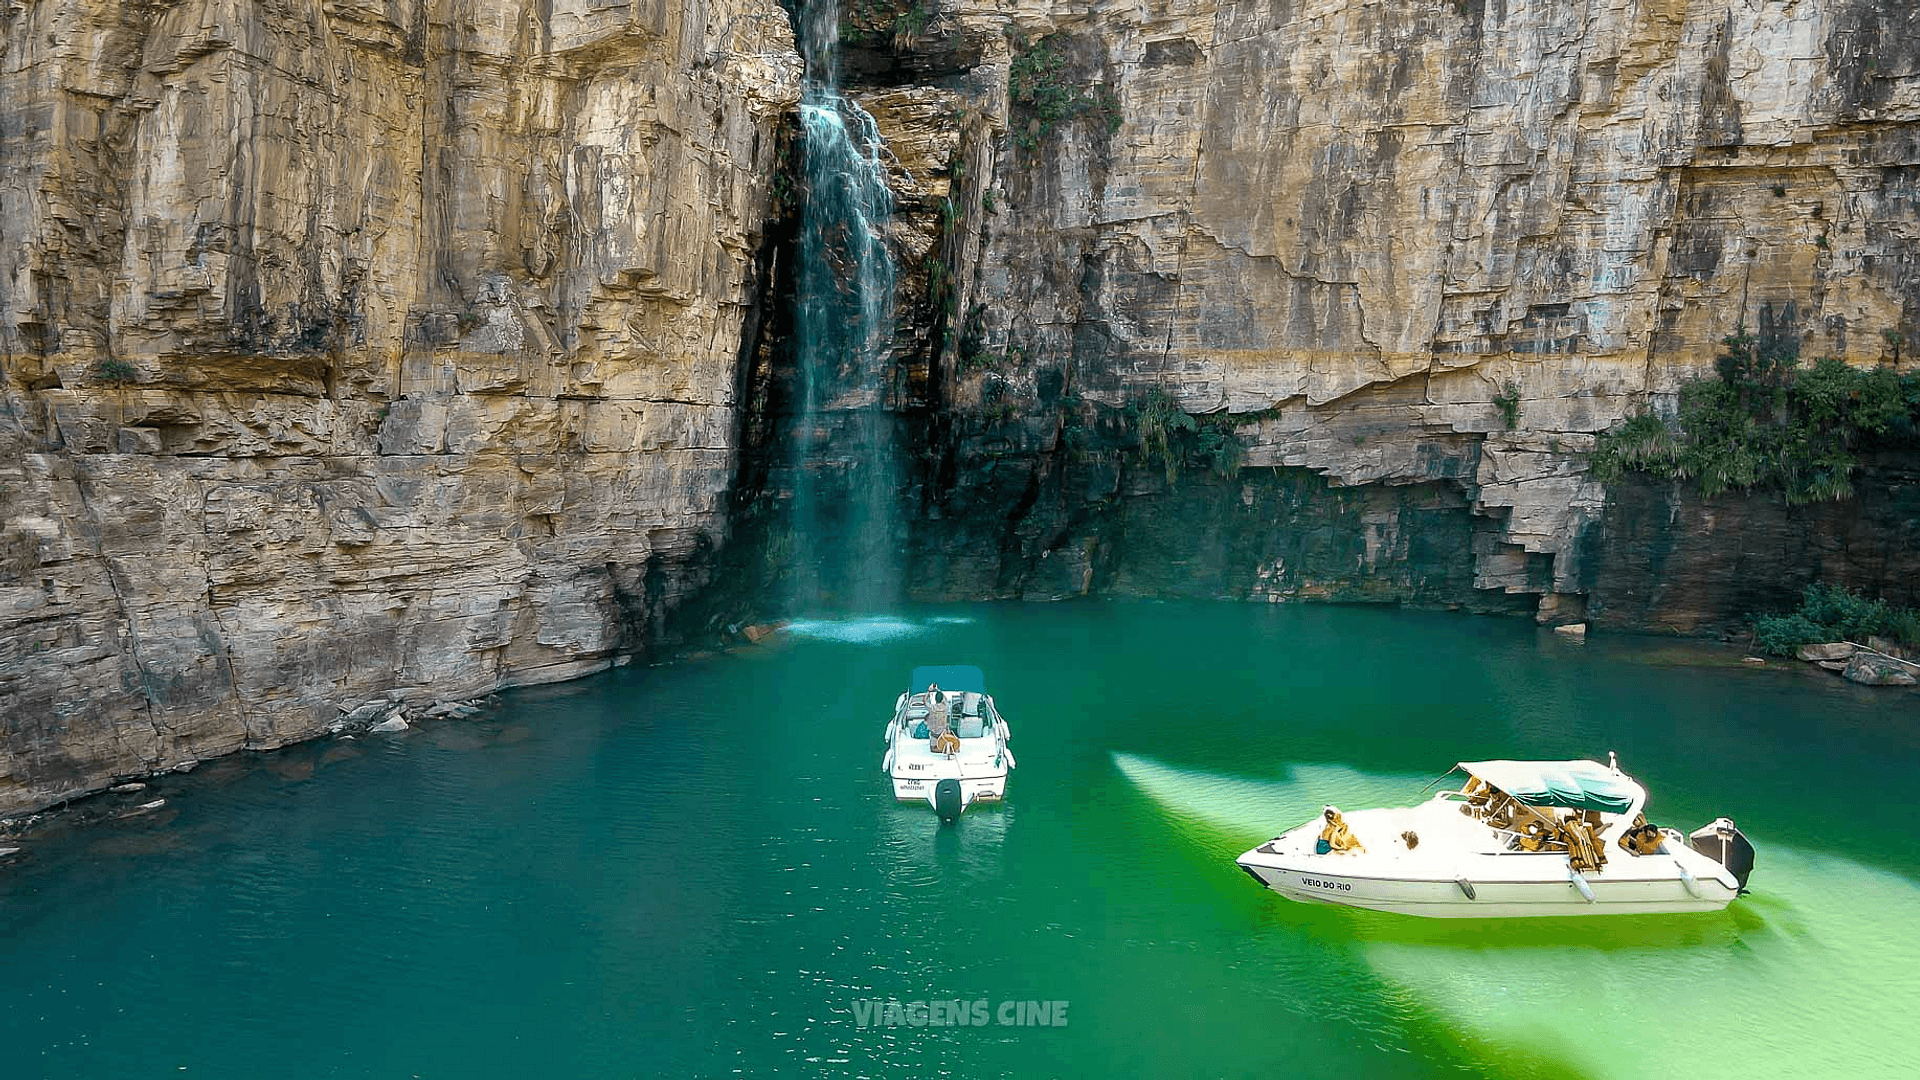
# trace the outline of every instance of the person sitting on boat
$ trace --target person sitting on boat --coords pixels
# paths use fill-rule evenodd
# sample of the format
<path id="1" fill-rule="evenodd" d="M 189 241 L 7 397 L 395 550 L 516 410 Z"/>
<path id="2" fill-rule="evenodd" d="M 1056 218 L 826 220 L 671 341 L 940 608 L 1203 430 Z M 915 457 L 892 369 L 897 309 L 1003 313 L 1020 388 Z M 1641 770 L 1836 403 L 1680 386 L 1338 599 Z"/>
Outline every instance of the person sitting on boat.
<path id="1" fill-rule="evenodd" d="M 1323 813 L 1326 823 L 1319 838 L 1324 842 L 1331 853 L 1344 853 L 1348 851 L 1356 851 L 1365 852 L 1364 847 L 1351 832 L 1337 808 L 1329 804 L 1324 807 Z"/>
<path id="2" fill-rule="evenodd" d="M 929 694 L 930 701 L 927 722 L 931 748 L 934 752 L 951 755 L 959 751 L 959 740 L 950 729 L 949 718 L 951 706 L 948 697 L 934 685 L 930 685 Z"/>
<path id="3" fill-rule="evenodd" d="M 1632 826 L 1623 833 L 1619 840 L 1621 848 L 1635 855 L 1651 855 L 1661 852 L 1662 838 L 1659 829 L 1646 821 L 1644 813 L 1636 816 Z"/>

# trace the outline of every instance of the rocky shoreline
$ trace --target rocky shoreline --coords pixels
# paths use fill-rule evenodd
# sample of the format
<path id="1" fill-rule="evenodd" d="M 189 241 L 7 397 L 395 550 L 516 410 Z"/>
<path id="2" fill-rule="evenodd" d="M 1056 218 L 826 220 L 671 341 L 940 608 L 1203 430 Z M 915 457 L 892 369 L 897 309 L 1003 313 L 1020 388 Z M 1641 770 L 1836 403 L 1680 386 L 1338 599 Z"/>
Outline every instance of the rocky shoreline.
<path id="1" fill-rule="evenodd" d="M 1797 659 L 1811 663 L 1827 671 L 1838 673 L 1851 682 L 1871 686 L 1912 687 L 1920 683 L 1920 665 L 1903 655 L 1895 644 L 1874 638 L 1866 645 L 1845 641 L 1802 646 L 1797 652 Z"/>
<path id="2" fill-rule="evenodd" d="M 286 780 L 303 780 L 312 776 L 317 762 L 341 759 L 329 751 L 372 736 L 403 734 L 434 722 L 482 721 L 496 717 L 501 701 L 498 693 L 465 701 L 438 701 L 410 706 L 405 700 L 378 699 L 341 712 L 340 719 L 320 736 L 265 751 L 241 751 L 215 758 L 185 762 L 164 770 L 119 778 L 111 786 L 74 794 L 49 806 L 9 818 L 0 818 L 0 868 L 30 858 L 34 841 L 52 832 L 78 830 L 159 815 L 176 799 L 192 790 L 188 775 L 210 768 L 260 766 Z"/>
<path id="3" fill-rule="evenodd" d="M 179 791 L 184 778 L 208 765 L 216 769 L 254 756 L 281 779 L 301 780 L 312 776 L 314 763 L 282 765 L 312 754 L 320 764 L 339 759 L 327 746 L 344 747 L 366 737 L 401 735 L 427 728 L 497 722 L 503 701 L 499 692 L 462 700 L 421 700 L 393 690 L 352 707 L 338 706 L 339 716 L 322 734 L 278 747 L 237 751 L 217 757 L 188 761 L 164 769 L 116 777 L 110 785 L 74 793 L 31 811 L 0 819 L 0 869 L 30 857 L 32 841 L 50 830 L 82 829 L 152 815 L 164 810 Z M 709 649 L 691 649 L 654 665 L 705 660 L 723 652 L 765 644 L 787 625 L 779 620 L 738 625 L 730 629 L 728 642 Z"/>

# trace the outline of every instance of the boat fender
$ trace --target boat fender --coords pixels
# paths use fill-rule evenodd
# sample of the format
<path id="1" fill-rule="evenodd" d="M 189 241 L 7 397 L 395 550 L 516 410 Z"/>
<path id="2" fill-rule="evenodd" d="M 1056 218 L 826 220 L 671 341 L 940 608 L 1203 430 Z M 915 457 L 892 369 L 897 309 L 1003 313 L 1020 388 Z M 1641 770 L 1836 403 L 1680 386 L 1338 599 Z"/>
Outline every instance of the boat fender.
<path id="1" fill-rule="evenodd" d="M 960 781 L 950 778 L 939 780 L 934 790 L 933 801 L 937 814 L 942 821 L 949 822 L 956 820 L 964 809 Z"/>
<path id="2" fill-rule="evenodd" d="M 1571 884 L 1580 892 L 1586 902 L 1591 903 L 1595 902 L 1595 895 L 1589 884 L 1580 871 L 1569 869 Z"/>
<path id="3" fill-rule="evenodd" d="M 1698 899 L 1701 895 L 1698 884 L 1695 878 L 1680 860 L 1676 858 L 1674 863 L 1683 884 L 1689 893 Z"/>
<path id="4" fill-rule="evenodd" d="M 1469 901 L 1478 899 L 1473 884 L 1463 877 L 1456 879 L 1456 883 Z"/>
<path id="5" fill-rule="evenodd" d="M 1011 750 L 1003 747 L 1002 752 L 1005 758 L 1007 768 L 1012 769 L 1017 767 L 1017 762 Z"/>
<path id="6" fill-rule="evenodd" d="M 883 772 L 890 772 L 893 764 L 895 755 L 893 750 L 889 749 L 884 756 L 883 761 Z"/>

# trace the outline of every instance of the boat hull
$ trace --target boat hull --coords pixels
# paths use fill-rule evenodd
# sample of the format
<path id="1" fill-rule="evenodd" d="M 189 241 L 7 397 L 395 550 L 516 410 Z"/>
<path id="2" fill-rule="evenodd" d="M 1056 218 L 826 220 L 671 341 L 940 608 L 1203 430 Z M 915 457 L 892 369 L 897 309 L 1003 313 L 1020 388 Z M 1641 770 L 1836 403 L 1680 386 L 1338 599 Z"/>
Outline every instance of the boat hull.
<path id="1" fill-rule="evenodd" d="M 893 775 L 892 782 L 895 796 L 897 801 L 933 804 L 935 791 L 940 780 L 950 778 L 931 774 L 917 774 L 910 776 Z M 976 777 L 960 777 L 962 806 L 969 806 L 976 802 L 1002 800 L 1005 796 L 1007 777 L 1004 772 L 994 776 Z"/>
<path id="2" fill-rule="evenodd" d="M 1715 877 L 1696 874 L 1691 886 L 1673 871 L 1657 876 L 1600 873 L 1580 877 L 1592 897 L 1584 894 L 1562 857 L 1542 856 L 1527 859 L 1536 864 L 1524 878 L 1486 874 L 1476 878 L 1469 867 L 1454 876 L 1373 876 L 1334 862 L 1338 857 L 1261 855 L 1257 849 L 1239 858 L 1239 865 L 1260 884 L 1294 901 L 1357 907 L 1431 918 L 1498 918 L 1711 912 L 1724 909 L 1737 895 L 1737 890 Z"/>

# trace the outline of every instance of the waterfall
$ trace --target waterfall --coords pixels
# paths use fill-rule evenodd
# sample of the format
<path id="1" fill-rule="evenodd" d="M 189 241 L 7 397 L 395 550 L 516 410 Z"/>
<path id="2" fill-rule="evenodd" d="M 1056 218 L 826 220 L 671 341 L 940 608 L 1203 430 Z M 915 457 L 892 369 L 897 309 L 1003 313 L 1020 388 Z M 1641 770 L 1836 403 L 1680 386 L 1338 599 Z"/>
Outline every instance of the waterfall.
<path id="1" fill-rule="evenodd" d="M 893 415 L 886 409 L 895 271 L 882 233 L 892 209 L 878 129 L 871 115 L 837 91 L 835 74 L 838 16 L 834 0 L 805 0 L 800 21 L 806 72 L 803 100 L 805 190 L 795 280 L 794 348 L 801 384 L 801 403 L 793 443 L 798 457 L 791 510 L 798 569 L 795 600 L 802 606 L 881 611 L 899 601 L 901 575 Z"/>

